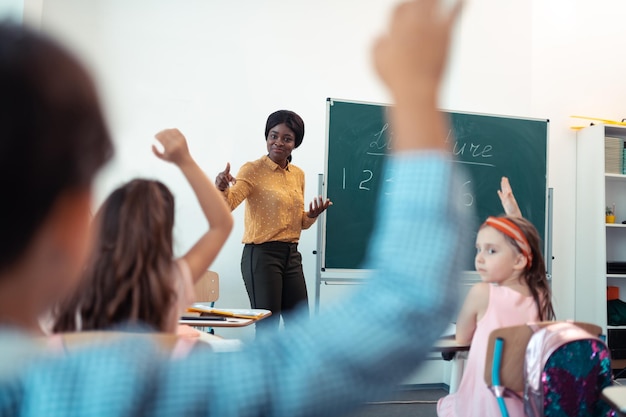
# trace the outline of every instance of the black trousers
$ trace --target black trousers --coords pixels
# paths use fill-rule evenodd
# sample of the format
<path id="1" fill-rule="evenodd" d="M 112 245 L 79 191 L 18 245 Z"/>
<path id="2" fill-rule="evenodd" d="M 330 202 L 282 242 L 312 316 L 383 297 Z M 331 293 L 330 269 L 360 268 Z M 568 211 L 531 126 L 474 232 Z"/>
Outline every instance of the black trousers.
<path id="1" fill-rule="evenodd" d="M 302 266 L 302 257 L 295 243 L 277 242 L 269 242 L 261 244 L 245 244 L 241 262 L 241 269 L 243 278 L 250 301 L 251 308 L 267 309 L 272 311 L 272 316 L 260 321 L 256 325 L 257 332 L 262 332 L 273 329 L 277 329 L 282 315 L 285 326 L 290 325 L 289 312 L 302 303 L 308 306 L 308 296 Z"/>

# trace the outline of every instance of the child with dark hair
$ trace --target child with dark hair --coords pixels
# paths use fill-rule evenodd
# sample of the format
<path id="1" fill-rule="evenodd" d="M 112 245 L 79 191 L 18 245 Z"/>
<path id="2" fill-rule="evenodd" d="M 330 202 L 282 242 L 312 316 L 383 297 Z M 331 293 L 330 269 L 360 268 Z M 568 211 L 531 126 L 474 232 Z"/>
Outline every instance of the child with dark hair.
<path id="1" fill-rule="evenodd" d="M 191 185 L 209 224 L 209 228 L 189 251 L 179 259 L 173 257 L 174 196 L 164 184 L 151 180 L 133 180 L 114 191 L 103 204 L 95 219 L 96 243 L 79 288 L 60 308 L 54 328 L 55 332 L 82 330 L 100 330 L 127 323 L 144 323 L 161 332 L 176 332 L 179 317 L 194 300 L 193 285 L 211 265 L 227 238 L 232 227 L 232 216 L 222 197 L 190 155 L 185 138 L 177 129 L 169 129 L 155 135 L 164 147 L 163 153 L 152 148 L 158 157 L 179 167 Z"/>
<path id="2" fill-rule="evenodd" d="M 242 166 L 235 179 L 230 173 L 230 163 L 217 177 L 215 183 L 222 192 L 232 211 L 245 200 L 245 229 L 243 239 L 244 247 L 241 262 L 241 271 L 252 308 L 268 309 L 274 312 L 272 316 L 256 324 L 257 329 L 269 330 L 278 328 L 280 317 L 289 324 L 289 312 L 301 305 L 307 305 L 308 299 L 305 280 L 302 267 L 302 257 L 297 248 L 301 232 L 313 225 L 317 217 L 331 205 L 330 200 L 323 201 L 321 196 L 310 203 L 308 211 L 304 210 L 304 172 L 290 162 L 292 151 L 302 143 L 305 129 L 303 119 L 293 111 L 279 110 L 269 115 L 265 129 L 265 138 L 268 154 Z"/>
<path id="3" fill-rule="evenodd" d="M 89 232 L 92 181 L 96 173 L 112 156 L 112 146 L 93 83 L 84 69 L 66 51 L 50 40 L 9 24 L 0 24 L 0 158 L 0 187 L 4 197 L 0 209 L 0 324 L 40 333 L 38 318 L 76 286 L 88 251 L 87 240 Z"/>

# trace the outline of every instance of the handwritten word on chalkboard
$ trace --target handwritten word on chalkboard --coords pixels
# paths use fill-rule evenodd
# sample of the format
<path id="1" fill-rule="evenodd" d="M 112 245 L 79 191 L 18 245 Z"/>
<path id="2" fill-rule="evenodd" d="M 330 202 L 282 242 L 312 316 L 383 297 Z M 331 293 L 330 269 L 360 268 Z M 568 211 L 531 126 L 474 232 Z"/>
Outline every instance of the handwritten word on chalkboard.
<path id="1" fill-rule="evenodd" d="M 372 228 L 377 198 L 385 198 L 381 185 L 385 182 L 393 181 L 393 172 L 383 170 L 384 157 L 390 150 L 393 143 L 393 131 L 387 120 L 388 106 L 328 99 L 327 163 L 325 177 L 327 195 L 334 201 L 333 210 L 327 211 L 323 235 L 323 268 L 328 269 L 360 269 Z M 545 236 L 546 221 L 547 153 L 547 121 L 465 113 L 447 112 L 450 127 L 447 140 L 457 163 L 465 166 L 466 177 L 463 181 L 461 201 L 473 214 L 476 225 L 488 216 L 502 214 L 503 210 L 496 192 L 502 176 L 509 177 L 522 212 L 538 229 L 542 237 Z"/>

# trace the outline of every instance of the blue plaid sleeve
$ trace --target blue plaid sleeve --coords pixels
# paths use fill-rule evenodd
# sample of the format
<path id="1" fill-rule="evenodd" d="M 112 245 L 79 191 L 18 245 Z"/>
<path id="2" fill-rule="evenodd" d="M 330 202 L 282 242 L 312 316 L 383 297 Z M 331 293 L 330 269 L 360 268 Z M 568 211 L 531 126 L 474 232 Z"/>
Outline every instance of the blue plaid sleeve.
<path id="1" fill-rule="evenodd" d="M 385 198 L 379 202 L 376 227 L 370 243 L 366 267 L 373 270 L 367 284 L 347 299 L 309 320 L 302 314 L 298 323 L 281 332 L 257 341 L 239 352 L 213 354 L 198 348 L 185 360 L 167 361 L 152 346 L 127 341 L 105 349 L 91 350 L 59 359 L 39 358 L 12 375 L 0 376 L 0 416 L 201 416 L 339 416 L 363 402 L 377 398 L 410 375 L 421 362 L 456 310 L 456 292 L 459 263 L 467 222 L 455 200 L 458 195 L 452 164 L 445 155 L 437 153 L 418 153 L 388 158 L 386 169 L 393 180 L 385 185 Z"/>

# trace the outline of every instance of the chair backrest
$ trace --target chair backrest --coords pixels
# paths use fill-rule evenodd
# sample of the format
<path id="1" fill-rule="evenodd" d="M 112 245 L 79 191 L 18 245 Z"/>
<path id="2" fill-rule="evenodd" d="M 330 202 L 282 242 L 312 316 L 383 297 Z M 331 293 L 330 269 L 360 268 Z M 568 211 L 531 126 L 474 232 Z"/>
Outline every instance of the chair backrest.
<path id="1" fill-rule="evenodd" d="M 524 391 L 524 364 L 526 352 L 526 348 L 530 339 L 534 332 L 527 324 L 497 329 L 491 332 L 488 343 L 486 357 L 486 362 L 484 379 L 489 387 L 493 386 L 492 377 L 493 347 L 497 338 L 501 338 L 504 340 L 500 376 L 500 385 L 514 392 L 521 393 Z M 571 322 L 592 335 L 597 336 L 601 334 L 602 330 L 599 326 L 592 324 L 580 322 Z M 540 328 L 556 323 L 552 321 L 548 321 L 535 324 Z"/>
<path id="2" fill-rule="evenodd" d="M 215 302 L 219 297 L 219 276 L 216 272 L 212 271 L 206 271 L 195 284 L 194 288 L 196 296 L 195 302 Z"/>

